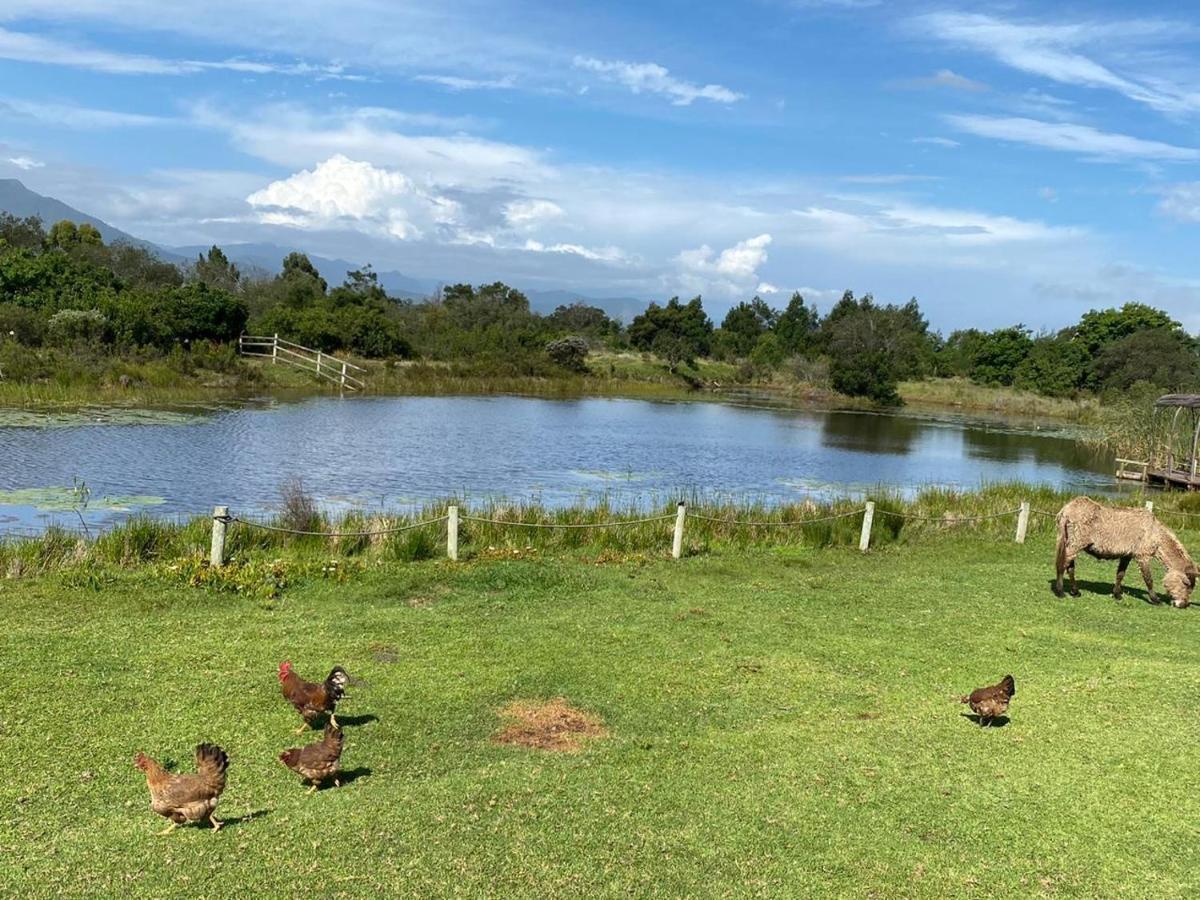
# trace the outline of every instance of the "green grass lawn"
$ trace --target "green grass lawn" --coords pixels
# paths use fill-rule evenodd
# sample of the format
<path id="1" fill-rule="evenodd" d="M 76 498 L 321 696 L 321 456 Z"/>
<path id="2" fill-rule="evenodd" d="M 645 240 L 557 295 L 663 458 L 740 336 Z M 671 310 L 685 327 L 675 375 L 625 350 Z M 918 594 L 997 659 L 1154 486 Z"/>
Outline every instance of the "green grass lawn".
<path id="1" fill-rule="evenodd" d="M 847 549 L 732 550 L 684 559 L 591 564 L 575 558 L 386 565 L 344 582 L 299 583 L 270 604 L 171 584 L 148 571 L 53 575 L 1 583 L 0 892 L 15 896 L 522 896 L 1196 896 L 1200 889 L 1200 767 L 1197 763 L 1200 611 L 1148 606 L 1135 573 L 1119 606 L 1107 596 L 1113 565 L 1081 560 L 1082 599 L 1058 601 L 1050 592 L 1052 542 L 1041 534 L 1024 547 L 978 535 L 929 539 L 863 556 Z M 312 795 L 277 760 L 299 719 L 280 697 L 274 669 L 284 657 L 312 677 L 341 662 L 357 680 L 341 709 L 348 735 L 343 764 L 356 778 Z M 192 826 L 164 837 L 132 758 L 137 749 L 191 767 L 191 747 L 214 740 L 232 755 L 220 833 Z M 496 746 L 496 710 L 512 699 L 560 697 L 602 717 L 611 733 L 574 756 Z M 954 700 L 1010 671 L 1018 685 L 1008 725 L 980 730 Z"/>

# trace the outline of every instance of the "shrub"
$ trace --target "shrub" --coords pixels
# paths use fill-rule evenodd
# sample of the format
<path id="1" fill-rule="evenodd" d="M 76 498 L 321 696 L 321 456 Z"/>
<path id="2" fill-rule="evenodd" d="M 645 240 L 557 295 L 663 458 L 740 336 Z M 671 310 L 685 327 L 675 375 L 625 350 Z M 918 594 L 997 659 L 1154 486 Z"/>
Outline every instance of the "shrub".
<path id="1" fill-rule="evenodd" d="M 589 350 L 587 341 L 579 336 L 573 335 L 552 341 L 546 345 L 546 351 L 554 363 L 570 371 L 579 372 L 587 372 L 586 359 Z"/>
<path id="2" fill-rule="evenodd" d="M 97 347 L 107 340 L 109 329 L 108 319 L 98 310 L 64 309 L 54 314 L 49 321 L 47 331 L 48 342 L 53 345 L 64 348 Z"/>

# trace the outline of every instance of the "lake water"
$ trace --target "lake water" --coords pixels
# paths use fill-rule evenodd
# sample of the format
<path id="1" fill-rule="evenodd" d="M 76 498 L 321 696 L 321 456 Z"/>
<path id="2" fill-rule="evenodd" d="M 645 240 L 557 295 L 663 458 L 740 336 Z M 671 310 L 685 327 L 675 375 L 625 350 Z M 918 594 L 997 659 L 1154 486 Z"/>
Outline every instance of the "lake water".
<path id="1" fill-rule="evenodd" d="M 91 525 L 104 525 L 135 512 L 172 516 L 206 513 L 220 503 L 240 514 L 267 513 L 278 504 L 280 484 L 295 476 L 328 508 L 396 509 L 456 495 L 477 501 L 496 496 L 562 506 L 608 495 L 617 503 L 645 506 L 687 493 L 788 502 L 867 492 L 882 484 L 909 492 L 933 484 L 973 488 L 989 482 L 1020 480 L 1088 491 L 1113 490 L 1112 463 L 1061 433 L 951 416 L 883 415 L 751 407 L 712 402 L 669 403 L 614 399 L 551 400 L 513 397 L 403 397 L 399 398 L 323 398 L 294 403 L 258 403 L 224 409 L 129 415 L 94 411 L 63 419 L 0 412 L 0 533 L 43 528 L 51 522 L 78 526 L 73 499 L 62 490 L 78 480 L 91 491 L 84 515 Z"/>

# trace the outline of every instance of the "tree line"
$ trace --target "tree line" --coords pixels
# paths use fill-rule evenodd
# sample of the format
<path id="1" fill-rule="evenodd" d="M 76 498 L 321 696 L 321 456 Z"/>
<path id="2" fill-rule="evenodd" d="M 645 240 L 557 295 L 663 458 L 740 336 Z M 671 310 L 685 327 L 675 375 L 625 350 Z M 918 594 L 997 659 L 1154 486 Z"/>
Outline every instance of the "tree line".
<path id="1" fill-rule="evenodd" d="M 699 359 L 735 363 L 738 381 L 771 380 L 782 373 L 806 381 L 826 381 L 834 390 L 887 405 L 899 404 L 899 382 L 934 377 L 961 377 L 982 385 L 1012 386 L 1055 398 L 1123 391 L 1142 381 L 1166 390 L 1196 389 L 1200 382 L 1200 343 L 1164 312 L 1139 303 L 1087 312 L 1073 326 L 1040 335 L 1019 324 L 994 330 L 960 329 L 945 337 L 930 329 L 916 299 L 888 305 L 848 291 L 823 316 L 797 292 L 781 310 L 756 296 L 731 308 L 717 325 L 705 311 L 701 297 L 652 304 L 626 325 L 584 302 L 561 306 L 546 316 L 533 311 L 525 294 L 503 283 L 450 285 L 421 301 L 390 298 L 369 266 L 349 273 L 343 284 L 331 287 L 304 253 L 288 254 L 278 274 L 244 273 L 216 246 L 187 265 L 168 264 L 143 247 L 123 243 L 105 244 L 94 227 L 63 221 L 46 230 L 38 219 L 0 215 L 0 364 L 15 372 L 14 354 L 41 349 L 79 354 L 187 354 L 231 343 L 243 332 L 275 333 L 316 349 L 380 359 L 447 360 L 481 375 L 551 375 L 561 371 L 586 372 L 589 352 L 600 349 L 641 351 L 673 374 L 695 379 Z"/>

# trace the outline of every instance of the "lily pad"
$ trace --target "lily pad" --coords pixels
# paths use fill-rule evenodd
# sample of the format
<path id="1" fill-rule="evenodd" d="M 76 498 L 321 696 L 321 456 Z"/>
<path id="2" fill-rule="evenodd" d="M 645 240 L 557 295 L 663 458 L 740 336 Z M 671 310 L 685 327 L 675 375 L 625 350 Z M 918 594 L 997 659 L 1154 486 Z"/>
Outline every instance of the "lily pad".
<path id="1" fill-rule="evenodd" d="M 74 487 L 44 487 L 0 491 L 0 506 L 24 506 L 46 511 L 69 511 L 84 506 L 83 498 Z M 131 495 L 97 496 L 93 494 L 86 501 L 86 509 L 109 512 L 130 512 L 136 509 L 160 505 L 166 502 L 165 498 L 146 495 Z"/>
<path id="2" fill-rule="evenodd" d="M 193 413 L 166 410 L 97 407 L 86 407 L 72 410 L 38 410 L 7 408 L 0 408 L 0 427 L 33 428 L 59 428 L 92 425 L 186 425 L 201 421 L 201 417 Z"/>

